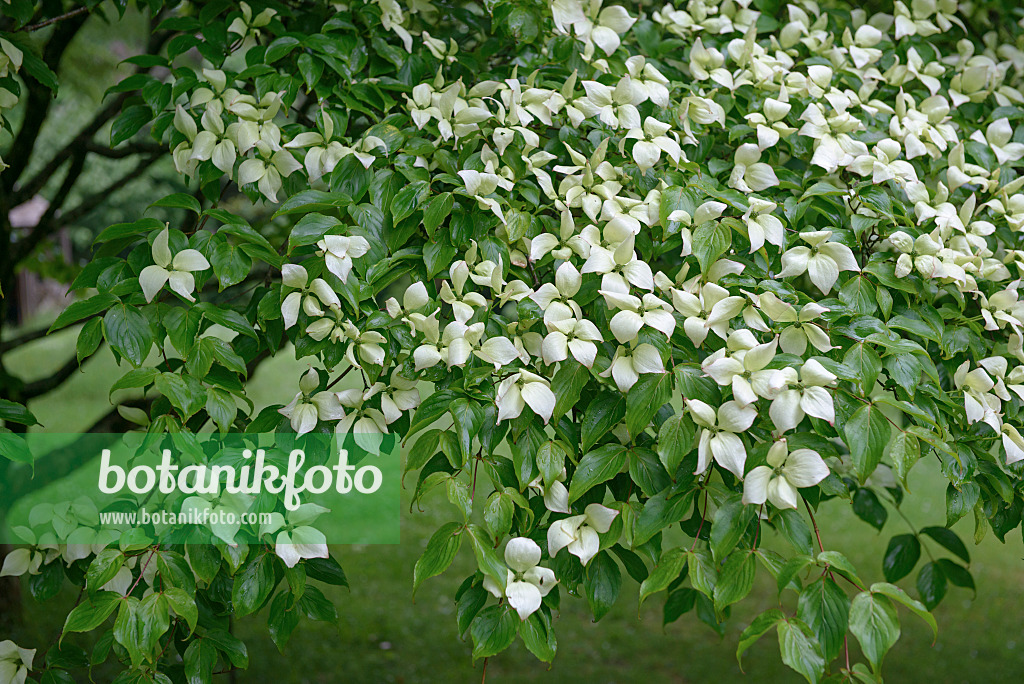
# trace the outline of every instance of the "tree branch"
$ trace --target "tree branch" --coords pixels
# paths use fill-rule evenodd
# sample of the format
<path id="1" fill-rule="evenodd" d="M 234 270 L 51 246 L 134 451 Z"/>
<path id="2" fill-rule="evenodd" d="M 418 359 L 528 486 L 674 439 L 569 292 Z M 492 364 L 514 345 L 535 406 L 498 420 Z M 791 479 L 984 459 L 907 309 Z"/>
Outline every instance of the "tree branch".
<path id="1" fill-rule="evenodd" d="M 49 89 L 24 72 L 23 77 L 29 91 L 26 103 L 27 116 L 13 143 L 10 152 L 4 157 L 9 167 L 0 178 L 5 195 L 9 195 L 15 183 L 28 166 L 43 123 L 47 117 L 54 96 Z M 67 21 L 59 24 L 44 48 L 42 56 L 43 60 L 54 72 L 58 71 L 60 61 L 69 44 L 88 18 L 87 14 L 78 14 Z"/>
<path id="2" fill-rule="evenodd" d="M 82 148 L 87 148 L 91 143 L 91 138 L 111 119 L 119 113 L 124 101 L 128 98 L 128 93 L 121 93 L 96 114 L 92 121 L 80 131 L 78 135 L 53 156 L 46 166 L 14 191 L 11 197 L 11 207 L 16 206 L 36 195 L 45 185 L 64 162 Z"/>
<path id="3" fill-rule="evenodd" d="M 83 6 L 76 9 L 33 25 L 24 27 L 19 31 L 30 32 L 35 31 L 55 23 L 63 21 L 89 11 L 88 7 Z"/>
<path id="4" fill-rule="evenodd" d="M 25 383 L 21 393 L 22 400 L 27 401 L 36 398 L 57 388 L 79 369 L 80 365 L 76 353 L 73 357 L 51 375 L 47 377 L 31 382 Z"/>
<path id="5" fill-rule="evenodd" d="M 43 337 L 48 333 L 48 328 L 41 328 L 30 332 L 22 334 L 0 343 L 0 355 Z"/>
<path id="6" fill-rule="evenodd" d="M 90 212 L 109 198 L 112 193 L 138 179 L 144 171 L 163 155 L 151 155 L 144 158 L 130 171 L 101 190 L 85 198 L 76 206 L 60 216 L 60 222 L 65 225 L 73 223 Z M 26 239 L 17 244 L 18 249 L 14 251 L 16 260 L 20 261 L 28 257 L 48 235 L 55 231 L 57 227 L 53 220 L 60 205 L 54 202 Z M 81 168 L 74 166 L 78 159 L 84 160 L 84 156 L 75 159 L 61 190 L 65 190 L 73 171 L 81 172 Z"/>

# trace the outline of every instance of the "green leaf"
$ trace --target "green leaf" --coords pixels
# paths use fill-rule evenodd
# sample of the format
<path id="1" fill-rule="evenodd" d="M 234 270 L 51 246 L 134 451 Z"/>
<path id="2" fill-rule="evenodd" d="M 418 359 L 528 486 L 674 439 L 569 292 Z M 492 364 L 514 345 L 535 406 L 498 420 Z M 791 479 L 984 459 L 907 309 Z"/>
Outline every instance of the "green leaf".
<path id="1" fill-rule="evenodd" d="M 855 371 L 862 393 L 868 396 L 874 386 L 882 367 L 882 364 L 877 352 L 865 342 L 860 342 L 850 347 L 844 358 L 843 363 Z"/>
<path id="2" fill-rule="evenodd" d="M 664 422 L 659 431 L 657 445 L 657 452 L 660 459 L 670 476 L 674 477 L 683 458 L 692 450 L 696 431 L 692 420 L 688 414 L 682 413 L 671 417 Z"/>
<path id="3" fill-rule="evenodd" d="M 728 226 L 717 222 L 709 222 L 699 227 L 694 231 L 692 239 L 692 252 L 699 262 L 701 273 L 707 273 L 709 266 L 727 251 L 732 242 L 732 231 Z"/>
<path id="4" fill-rule="evenodd" d="M 834 580 L 827 576 L 820 578 L 802 590 L 798 603 L 797 617 L 807 624 L 815 634 L 818 641 L 823 647 L 826 662 L 830 662 L 838 656 L 842 648 L 844 638 L 847 632 L 850 603 L 850 599 Z"/>
<path id="5" fill-rule="evenodd" d="M 817 562 L 826 566 L 849 580 L 858 586 L 864 586 L 858 575 L 855 568 L 845 555 L 836 551 L 823 551 L 817 555 Z"/>
<path id="6" fill-rule="evenodd" d="M 591 376 L 590 370 L 573 359 L 570 359 L 561 363 L 559 368 L 551 380 L 551 389 L 555 396 L 556 401 L 551 420 L 554 424 L 573 407 L 579 400 L 582 392 Z"/>
<path id="7" fill-rule="evenodd" d="M 484 609 L 473 621 L 470 626 L 470 634 L 473 641 L 473 659 L 485 658 L 495 655 L 503 651 L 511 645 L 515 638 L 520 626 L 520 620 L 516 612 L 507 606 L 490 606 Z"/>
<path id="8" fill-rule="evenodd" d="M 981 491 L 979 485 L 974 482 L 966 482 L 958 489 L 951 483 L 947 486 L 946 495 L 946 527 L 951 527 L 973 509 L 979 500 Z"/>
<path id="9" fill-rule="evenodd" d="M 956 533 L 950 529 L 936 526 L 923 528 L 919 531 L 923 534 L 926 534 L 942 546 L 956 555 L 966 563 L 970 563 L 970 555 L 965 545 Z"/>
<path id="10" fill-rule="evenodd" d="M 551 662 L 556 654 L 557 644 L 554 632 L 550 625 L 550 621 L 540 610 L 530 615 L 527 620 L 522 622 L 519 627 L 519 634 L 525 646 L 535 657 L 544 662 Z"/>
<path id="11" fill-rule="evenodd" d="M 462 461 L 460 465 L 468 463 L 473 452 L 472 447 L 473 440 L 478 434 L 482 426 L 484 416 L 482 407 L 470 399 L 460 398 L 450 403 L 448 408 L 453 420 L 453 426 L 455 433 L 458 437 L 462 455 Z"/>
<path id="12" fill-rule="evenodd" d="M 562 444 L 556 441 L 548 440 L 541 445 L 536 454 L 535 461 L 547 488 L 562 475 L 565 467 L 565 460 L 569 456 Z"/>
<path id="13" fill-rule="evenodd" d="M 909 575 L 920 559 L 921 553 L 921 545 L 917 537 L 911 534 L 904 534 L 891 537 L 883 561 L 883 574 L 888 582 L 894 582 Z"/>
<path id="14" fill-rule="evenodd" d="M 455 398 L 455 394 L 449 390 L 435 392 L 422 402 L 411 419 L 410 426 L 403 441 L 407 440 L 412 435 L 436 421 L 447 413 L 450 405 Z"/>
<path id="15" fill-rule="evenodd" d="M 900 628 L 896 610 L 892 602 L 883 592 L 876 594 L 873 590 L 879 585 L 874 585 L 871 592 L 861 592 L 853 599 L 849 616 L 849 628 L 860 644 L 865 656 L 875 671 L 879 671 L 884 656 L 899 638 Z"/>
<path id="16" fill-rule="evenodd" d="M 646 501 L 634 524 L 633 537 L 634 547 L 644 544 L 660 531 L 672 524 L 681 521 L 693 504 L 693 491 L 669 498 L 667 489 L 651 497 Z"/>
<path id="17" fill-rule="evenodd" d="M 687 557 L 684 548 L 674 548 L 664 552 L 658 564 L 651 572 L 650 576 L 641 583 L 639 595 L 638 607 L 642 605 L 648 597 L 667 588 L 680 574 L 686 565 Z"/>
<path id="18" fill-rule="evenodd" d="M 916 437 L 909 433 L 901 431 L 897 431 L 889 447 L 889 457 L 892 462 L 897 476 L 902 484 L 906 487 L 906 479 L 911 469 L 921 457 L 919 442 Z"/>
<path id="19" fill-rule="evenodd" d="M 593 487 L 609 480 L 621 471 L 626 464 L 627 456 L 627 449 L 620 445 L 606 445 L 587 453 L 581 460 L 571 480 L 569 490 L 569 497 L 570 503 L 574 502 Z"/>
<path id="20" fill-rule="evenodd" d="M 778 623 L 778 633 L 779 645 L 782 659 L 785 664 L 800 674 L 811 684 L 817 684 L 823 676 L 825 665 L 825 661 L 820 654 L 820 646 L 810 628 L 799 619 L 792 618 Z"/>
<path id="21" fill-rule="evenodd" d="M 218 650 L 226 656 L 228 661 L 235 667 L 242 669 L 247 669 L 249 662 L 247 651 L 245 644 L 239 639 L 225 630 L 221 629 L 213 629 L 206 632 L 203 638 L 208 640 L 214 644 Z"/>
<path id="22" fill-rule="evenodd" d="M 329 209 L 346 207 L 352 204 L 352 199 L 343 193 L 337 192 L 327 192 L 316 190 L 306 190 L 287 199 L 275 213 L 273 218 L 296 213 L 304 213 Z"/>
<path id="23" fill-rule="evenodd" d="M 198 639 L 190 642 L 183 656 L 184 673 L 189 684 L 213 684 L 213 670 L 217 661 L 217 650 L 211 641 L 204 639 Z"/>
<path id="24" fill-rule="evenodd" d="M 87 299 L 74 302 L 67 307 L 56 319 L 49 329 L 48 333 L 54 332 L 83 319 L 95 315 L 108 309 L 121 301 L 111 293 L 101 293 Z"/>
<path id="25" fill-rule="evenodd" d="M 626 403 L 623 397 L 618 392 L 604 392 L 593 399 L 588 406 L 584 414 L 581 426 L 581 447 L 584 452 L 588 451 L 610 430 L 621 421 L 625 414 L 626 408 Z"/>
<path id="26" fill-rule="evenodd" d="M 595 622 L 604 617 L 614 604 L 620 592 L 622 581 L 620 569 L 609 552 L 604 551 L 597 554 L 587 566 L 584 587 L 585 593 Z"/>
<path id="27" fill-rule="evenodd" d="M 79 364 L 86 358 L 92 355 L 98 348 L 103 339 L 102 334 L 102 320 L 98 318 L 93 318 L 85 323 L 79 333 L 76 343 L 76 358 Z"/>
<path id="28" fill-rule="evenodd" d="M 887 520 L 888 513 L 872 489 L 864 488 L 857 489 L 853 497 L 853 511 L 860 518 L 880 531 Z"/>
<path id="29" fill-rule="evenodd" d="M 110 146 L 114 147 L 130 139 L 154 118 L 151 109 L 145 105 L 133 105 L 125 108 L 119 116 L 111 123 L 110 136 Z"/>
<path id="30" fill-rule="evenodd" d="M 124 304 L 120 304 L 109 309 L 104 317 L 104 334 L 108 343 L 118 354 L 131 362 L 134 366 L 140 367 L 148 355 L 153 344 L 153 336 L 148 320 L 139 309 Z"/>
<path id="31" fill-rule="evenodd" d="M 228 391 L 218 388 L 212 387 L 207 389 L 207 397 L 205 407 L 208 414 L 221 432 L 228 432 L 237 414 L 237 406 L 234 398 Z"/>
<path id="32" fill-rule="evenodd" d="M 198 621 L 198 608 L 194 597 L 179 587 L 169 587 L 164 592 L 171 609 L 189 625 L 190 633 L 195 631 Z"/>
<path id="33" fill-rule="evenodd" d="M 470 534 L 478 567 L 484 574 L 489 575 L 499 587 L 504 588 L 506 584 L 508 569 L 504 561 L 498 554 L 494 545 L 494 541 L 484 529 L 474 524 L 470 524 L 467 528 Z"/>
<path id="34" fill-rule="evenodd" d="M 933 632 L 933 638 L 937 638 L 937 624 L 933 616 L 925 607 L 922 603 L 912 598 L 902 589 L 898 586 L 886 583 L 875 583 L 870 588 L 871 593 L 882 594 L 899 603 L 910 610 L 916 615 L 926 622 Z"/>
<path id="35" fill-rule="evenodd" d="M 175 193 L 164 197 L 149 205 L 148 208 L 159 207 L 182 208 L 196 213 L 197 215 L 202 213 L 202 208 L 200 202 L 192 195 L 185 193 Z"/>
<path id="36" fill-rule="evenodd" d="M 485 505 L 483 514 L 485 527 L 492 536 L 499 539 L 503 538 L 510 530 L 514 511 L 514 503 L 510 495 L 504 492 L 493 492 Z"/>
<path id="37" fill-rule="evenodd" d="M 724 608 L 741 600 L 749 594 L 752 588 L 756 572 L 756 562 L 753 553 L 748 550 L 740 550 L 727 558 L 719 574 L 718 580 L 715 585 L 713 595 L 715 610 L 720 613 Z"/>
<path id="38" fill-rule="evenodd" d="M 90 564 L 86 573 L 87 588 L 91 591 L 95 591 L 115 577 L 125 562 L 125 555 L 117 548 L 107 548 L 98 553 Z"/>
<path id="39" fill-rule="evenodd" d="M 138 368 L 130 371 L 120 378 L 111 386 L 110 391 L 111 396 L 116 390 L 144 387 L 154 382 L 159 372 L 152 368 Z"/>
<path id="40" fill-rule="evenodd" d="M 336 586 L 341 586 L 348 587 L 349 583 L 342 567 L 335 558 L 329 556 L 325 558 L 313 558 L 305 559 L 303 562 L 308 577 L 317 581 Z"/>
<path id="41" fill-rule="evenodd" d="M 433 237 L 434 232 L 449 215 L 451 212 L 454 204 L 453 195 L 449 192 L 445 192 L 431 199 L 424 210 L 423 224 L 429 236 Z"/>
<path id="42" fill-rule="evenodd" d="M 631 447 L 628 452 L 628 471 L 633 482 L 638 485 L 644 495 L 650 497 L 672 485 L 672 480 L 660 462 L 655 452 L 645 447 Z"/>
<path id="43" fill-rule="evenodd" d="M 220 291 L 242 282 L 250 273 L 252 266 L 252 259 L 242 250 L 245 245 L 239 246 L 227 240 L 218 241 L 209 260 L 217 277 Z"/>
<path id="44" fill-rule="evenodd" d="M 755 643 L 766 633 L 785 619 L 785 615 L 779 608 L 774 608 L 758 615 L 746 629 L 740 635 L 736 653 L 737 661 L 742 670 L 742 655 L 747 650 Z"/>
<path id="45" fill-rule="evenodd" d="M 251 323 L 244 318 L 241 314 L 236 311 L 216 306 L 208 302 L 202 302 L 194 307 L 202 312 L 203 317 L 230 330 L 251 338 L 255 340 L 259 339 Z"/>
<path id="46" fill-rule="evenodd" d="M 444 525 L 432 535 L 423 554 L 417 561 L 414 568 L 413 589 L 413 594 L 424 580 L 444 572 L 452 563 L 462 543 L 464 527 L 461 523 L 449 522 Z"/>
<path id="47" fill-rule="evenodd" d="M 934 561 L 925 564 L 921 569 L 916 580 L 916 586 L 922 602 L 927 609 L 932 610 L 941 602 L 947 591 L 947 578 L 941 565 Z"/>
<path id="48" fill-rule="evenodd" d="M 811 530 L 804 519 L 797 511 L 790 509 L 785 509 L 777 512 L 773 517 L 773 522 L 778 530 L 797 551 L 808 556 L 813 553 L 813 542 Z"/>
<path id="49" fill-rule="evenodd" d="M 297 247 L 314 244 L 324 237 L 329 231 L 341 225 L 341 223 L 337 218 L 323 215 L 318 213 L 310 213 L 303 216 L 295 225 L 289 233 L 289 254 Z"/>
<path id="50" fill-rule="evenodd" d="M 726 557 L 736 546 L 749 524 L 755 518 L 757 511 L 755 507 L 743 504 L 739 495 L 735 495 L 721 505 L 715 513 L 712 521 L 709 546 L 715 559 L 720 560 Z"/>
<path id="51" fill-rule="evenodd" d="M 390 207 L 394 224 L 396 225 L 415 211 L 416 211 L 429 193 L 429 184 L 425 181 L 416 181 L 405 186 L 395 194 Z"/>
<path id="52" fill-rule="evenodd" d="M 243 616 L 256 612 L 264 603 L 273 590 L 276 584 L 273 559 L 270 554 L 264 553 L 245 566 L 244 570 L 235 576 L 231 592 L 232 603 L 236 615 Z"/>
<path id="53" fill-rule="evenodd" d="M 123 598 L 119 593 L 107 591 L 102 591 L 95 594 L 86 595 L 81 603 L 75 607 L 67 616 L 62 632 L 64 634 L 71 632 L 89 632 L 95 630 L 111 615 L 121 602 Z"/>
<path id="54" fill-rule="evenodd" d="M 650 425 L 655 415 L 671 398 L 672 384 L 672 373 L 646 373 L 640 375 L 638 380 L 627 393 L 625 417 L 627 428 L 631 436 L 637 436 Z"/>
<path id="55" fill-rule="evenodd" d="M 880 410 L 872 405 L 863 405 L 853 414 L 844 426 L 846 441 L 850 449 L 856 474 L 862 484 L 873 472 L 880 461 L 891 432 L 891 426 L 888 420 Z"/>
<path id="56" fill-rule="evenodd" d="M 7 422 L 16 423 L 28 426 L 38 425 L 40 424 L 34 415 L 24 406 L 18 403 L 5 399 L 0 399 L 0 420 Z"/>

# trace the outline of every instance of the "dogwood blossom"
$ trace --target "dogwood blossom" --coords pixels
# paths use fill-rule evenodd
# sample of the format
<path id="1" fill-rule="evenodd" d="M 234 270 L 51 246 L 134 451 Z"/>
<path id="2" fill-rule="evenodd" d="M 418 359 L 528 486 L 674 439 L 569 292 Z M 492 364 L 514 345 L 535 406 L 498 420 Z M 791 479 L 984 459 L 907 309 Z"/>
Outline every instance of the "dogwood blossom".
<path id="1" fill-rule="evenodd" d="M 795 509 L 799 501 L 798 488 L 804 488 L 816 485 L 828 476 L 829 472 L 828 468 L 818 453 L 810 449 L 796 449 L 790 453 L 787 440 L 783 438 L 775 442 L 769 450 L 767 457 L 768 465 L 754 467 L 746 476 L 742 500 L 744 504 L 761 505 L 767 500 L 780 509 L 790 508 Z"/>
<path id="2" fill-rule="evenodd" d="M 192 295 L 195 288 L 195 280 L 192 273 L 210 268 L 209 261 L 196 249 L 184 249 L 172 255 L 169 246 L 170 231 L 168 226 L 156 236 L 152 244 L 151 253 L 155 264 L 145 267 L 139 275 L 139 282 L 147 302 L 151 302 L 164 285 L 169 283 L 172 290 L 191 302 L 196 301 Z"/>
<path id="3" fill-rule="evenodd" d="M 698 463 L 694 474 L 700 474 L 706 471 L 712 461 L 742 479 L 747 455 L 745 445 L 738 435 L 750 428 L 757 415 L 756 409 L 751 405 L 744 406 L 736 401 L 725 401 L 717 410 L 704 402 L 696 399 L 687 400 L 687 407 L 694 421 L 700 428 L 698 447 Z"/>
<path id="4" fill-rule="evenodd" d="M 841 271 L 859 271 L 860 268 L 850 248 L 840 243 L 827 241 L 833 234 L 831 230 L 800 232 L 800 238 L 810 245 L 793 247 L 782 255 L 783 270 L 778 273 L 778 277 L 783 278 L 800 275 L 806 271 L 815 285 L 825 294 L 829 294 Z"/>
<path id="5" fill-rule="evenodd" d="M 583 514 L 568 517 L 553 523 L 548 531 L 548 553 L 553 557 L 563 548 L 567 548 L 569 553 L 578 557 L 585 567 L 600 549 L 600 535 L 608 532 L 619 511 L 592 502 L 585 508 Z"/>

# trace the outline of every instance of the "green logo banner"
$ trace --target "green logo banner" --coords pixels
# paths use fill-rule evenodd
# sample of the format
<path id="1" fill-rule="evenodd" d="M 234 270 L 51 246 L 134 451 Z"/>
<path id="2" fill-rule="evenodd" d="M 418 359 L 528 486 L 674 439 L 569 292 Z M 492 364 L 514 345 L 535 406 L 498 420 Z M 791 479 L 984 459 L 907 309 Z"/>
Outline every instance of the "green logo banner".
<path id="1" fill-rule="evenodd" d="M 112 545 L 127 549 L 159 544 L 198 544 L 237 545 L 270 542 L 283 551 L 304 557 L 319 552 L 324 544 L 397 544 L 400 540 L 400 450 L 396 435 L 312 433 L 300 436 L 292 434 L 70 434 L 33 433 L 0 443 L 5 455 L 33 470 L 46 469 L 71 448 L 87 462 L 63 480 L 32 493 L 9 491 L 13 503 L 0 531 L 2 542 L 46 547 L 73 546 L 83 551 Z"/>

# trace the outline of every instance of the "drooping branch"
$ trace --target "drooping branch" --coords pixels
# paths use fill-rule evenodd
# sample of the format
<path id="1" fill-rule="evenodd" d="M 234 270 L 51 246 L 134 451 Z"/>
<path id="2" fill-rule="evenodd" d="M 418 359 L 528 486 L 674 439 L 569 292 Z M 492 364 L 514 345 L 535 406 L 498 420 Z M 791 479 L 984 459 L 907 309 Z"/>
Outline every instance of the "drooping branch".
<path id="1" fill-rule="evenodd" d="M 0 355 L 43 337 L 48 333 L 48 328 L 40 328 L 14 337 L 4 342 L 0 343 Z"/>
<path id="2" fill-rule="evenodd" d="M 26 401 L 36 398 L 57 388 L 73 375 L 75 371 L 79 369 L 80 365 L 76 354 L 57 370 L 49 376 L 25 384 L 21 393 L 23 400 Z"/>

